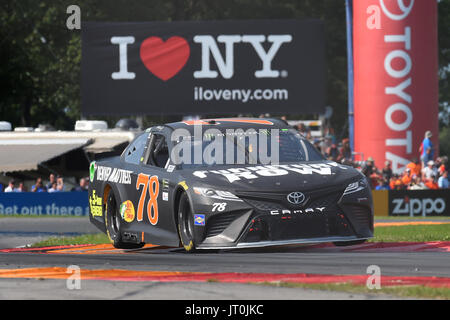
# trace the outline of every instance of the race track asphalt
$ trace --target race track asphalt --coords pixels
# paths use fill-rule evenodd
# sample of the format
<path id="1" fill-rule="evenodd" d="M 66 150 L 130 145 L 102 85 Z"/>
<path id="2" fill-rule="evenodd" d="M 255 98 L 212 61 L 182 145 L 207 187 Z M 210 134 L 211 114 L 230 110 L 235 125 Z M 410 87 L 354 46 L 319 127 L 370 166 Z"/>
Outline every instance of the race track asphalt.
<path id="1" fill-rule="evenodd" d="M 297 273 L 355 275 L 367 275 L 367 268 L 372 265 L 379 266 L 382 275 L 403 276 L 421 276 L 450 277 L 450 254 L 446 252 L 393 252 L 381 250 L 365 251 L 337 251 L 332 248 L 284 247 L 253 249 L 243 249 L 231 251 L 224 250 L 189 254 L 178 248 L 164 248 L 156 247 L 130 253 L 116 254 L 60 254 L 54 253 L 50 254 L 19 252 L 0 253 L 0 269 L 17 269 L 37 267 L 66 267 L 76 265 L 83 269 L 110 269 L 170 271 L 209 272 L 268 273 Z M 252 294 L 242 296 L 238 292 L 244 292 L 240 285 L 229 285 L 230 291 L 216 291 L 224 293 L 215 298 L 236 297 L 240 299 L 250 298 Z M 0 288 L 16 287 L 15 296 L 20 298 L 20 289 L 24 279 L 0 279 Z M 47 280 L 46 285 L 42 287 L 43 292 L 36 288 L 38 295 L 52 299 L 53 290 L 57 290 L 48 283 L 59 283 L 55 280 Z M 174 299 L 182 299 L 190 296 L 181 290 L 187 284 L 180 283 L 180 294 L 166 295 Z M 114 295 L 100 296 L 94 293 L 102 286 L 101 281 L 95 281 L 100 287 L 89 292 L 98 298 L 113 298 Z M 215 283 L 191 285 L 193 289 L 198 285 L 208 291 L 208 287 L 214 292 Z M 323 291 L 317 295 L 298 295 L 297 298 L 323 298 Z M 252 285 L 250 290 L 257 298 L 261 287 Z M 70 221 L 72 227 L 83 220 L 71 221 L 64 218 L 61 223 L 66 224 Z M 121 283 L 124 292 L 138 285 L 130 283 L 129 287 Z M 33 298 L 32 293 L 25 290 L 21 295 Z M 171 284 L 165 287 L 175 292 L 176 284 Z M 364 295 L 351 297 L 366 299 L 372 297 Z M 345 299 L 349 294 L 334 297 L 338 299 Z M 275 299 L 270 295 L 262 295 L 267 299 Z M 35 286 L 39 287 L 39 283 L 31 282 Z M 116 295 L 120 296 L 120 292 L 116 290 Z M 50 291 L 44 290 L 47 285 Z M 107 287 L 112 284 L 102 284 Z M 81 230 L 85 227 L 79 226 Z"/>

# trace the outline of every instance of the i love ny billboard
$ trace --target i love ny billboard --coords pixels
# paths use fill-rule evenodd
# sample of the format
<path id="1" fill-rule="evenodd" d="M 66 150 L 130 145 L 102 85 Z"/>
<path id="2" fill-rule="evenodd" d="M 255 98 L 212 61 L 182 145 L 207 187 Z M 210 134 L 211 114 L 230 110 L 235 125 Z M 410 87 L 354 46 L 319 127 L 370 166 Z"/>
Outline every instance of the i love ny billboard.
<path id="1" fill-rule="evenodd" d="M 82 114 L 87 115 L 133 115 L 194 114 L 293 113 L 317 114 L 324 111 L 326 96 L 326 79 L 324 28 L 321 20 L 271 20 L 229 21 L 151 22 L 121 23 L 85 22 L 82 26 Z"/>

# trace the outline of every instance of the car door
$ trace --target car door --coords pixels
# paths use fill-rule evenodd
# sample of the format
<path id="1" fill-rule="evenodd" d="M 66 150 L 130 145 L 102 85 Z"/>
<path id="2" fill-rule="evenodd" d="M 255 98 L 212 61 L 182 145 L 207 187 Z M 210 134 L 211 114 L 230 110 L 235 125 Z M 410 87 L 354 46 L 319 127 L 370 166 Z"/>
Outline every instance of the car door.
<path id="1" fill-rule="evenodd" d="M 134 201 L 136 213 L 135 223 L 133 225 L 133 231 L 140 233 L 144 231 L 145 243 L 171 245 L 178 245 L 178 238 L 174 222 L 173 212 L 171 204 L 169 200 L 170 188 L 174 166 L 170 165 L 169 155 L 168 140 L 170 135 L 166 132 L 152 128 L 152 129 L 138 167 L 133 172 L 136 190 L 136 196 Z"/>

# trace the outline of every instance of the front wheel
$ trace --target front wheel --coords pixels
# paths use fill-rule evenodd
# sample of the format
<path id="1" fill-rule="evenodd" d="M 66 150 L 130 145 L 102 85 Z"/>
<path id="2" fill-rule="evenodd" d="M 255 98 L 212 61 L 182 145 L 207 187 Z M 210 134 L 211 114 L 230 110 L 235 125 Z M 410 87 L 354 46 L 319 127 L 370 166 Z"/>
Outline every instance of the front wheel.
<path id="1" fill-rule="evenodd" d="M 194 237 L 194 221 L 192 212 L 189 200 L 187 194 L 183 193 L 180 198 L 178 209 L 178 231 L 181 243 L 184 248 L 187 252 L 194 252 L 196 249 L 196 245 Z"/>

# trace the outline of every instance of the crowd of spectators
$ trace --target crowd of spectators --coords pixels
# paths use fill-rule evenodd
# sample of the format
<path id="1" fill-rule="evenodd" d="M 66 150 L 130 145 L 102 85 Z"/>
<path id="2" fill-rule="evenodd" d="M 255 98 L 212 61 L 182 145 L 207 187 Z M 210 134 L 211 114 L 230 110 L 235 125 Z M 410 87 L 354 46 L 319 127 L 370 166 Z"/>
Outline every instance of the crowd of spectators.
<path id="1" fill-rule="evenodd" d="M 350 147 L 349 139 L 345 138 L 340 141 L 337 141 L 333 128 L 325 128 L 323 138 L 313 138 L 307 127 L 302 124 L 298 124 L 295 128 L 303 135 L 329 160 L 352 166 L 359 169 L 367 178 L 373 189 L 380 190 L 406 190 L 441 189 L 449 189 L 449 184 L 448 173 L 449 169 L 447 156 L 435 157 L 434 152 L 434 148 L 430 139 L 432 135 L 431 131 L 426 131 L 424 139 L 420 147 L 418 157 L 411 159 L 411 162 L 407 164 L 402 173 L 394 173 L 391 167 L 391 163 L 387 160 L 382 169 L 377 168 L 373 158 L 369 157 L 366 161 L 353 161 L 354 156 Z"/>
<path id="2" fill-rule="evenodd" d="M 44 184 L 44 180 L 39 176 L 29 190 L 22 181 L 18 182 L 14 179 L 9 180 L 8 186 L 4 188 L 3 192 L 7 193 L 10 192 L 46 192 L 51 193 L 55 192 L 78 191 L 88 191 L 89 180 L 86 178 L 81 178 L 78 185 L 74 187 L 70 188 L 65 185 L 63 177 L 54 175 L 53 173 L 49 175 L 48 182 Z"/>

